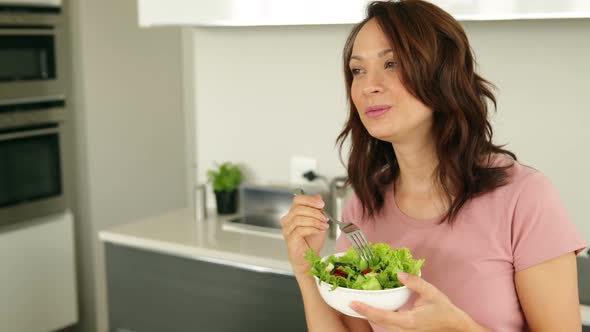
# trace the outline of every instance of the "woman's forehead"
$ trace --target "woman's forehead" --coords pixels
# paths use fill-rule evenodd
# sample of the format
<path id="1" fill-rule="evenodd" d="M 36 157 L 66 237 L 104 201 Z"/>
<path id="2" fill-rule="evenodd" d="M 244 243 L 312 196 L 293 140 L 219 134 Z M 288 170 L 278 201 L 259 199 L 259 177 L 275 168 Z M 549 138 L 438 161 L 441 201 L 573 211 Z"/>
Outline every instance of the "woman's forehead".
<path id="1" fill-rule="evenodd" d="M 362 56 L 375 55 L 385 50 L 390 49 L 390 42 L 378 23 L 375 19 L 367 21 L 359 31 L 354 41 L 352 51 L 352 55 Z"/>

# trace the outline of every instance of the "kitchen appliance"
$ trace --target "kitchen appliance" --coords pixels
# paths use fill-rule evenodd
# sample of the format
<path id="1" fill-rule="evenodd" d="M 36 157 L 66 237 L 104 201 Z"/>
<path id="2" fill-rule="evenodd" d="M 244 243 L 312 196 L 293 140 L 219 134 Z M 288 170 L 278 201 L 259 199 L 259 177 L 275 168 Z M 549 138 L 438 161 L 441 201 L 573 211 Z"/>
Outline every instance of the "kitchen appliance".
<path id="1" fill-rule="evenodd" d="M 59 7 L 43 6 L 8 5 L 0 1 L 0 226 L 15 223 L 64 211 L 66 207 L 66 184 L 64 180 L 66 160 L 64 153 L 66 105 L 64 79 L 65 68 L 64 47 L 61 38 L 61 24 L 63 18 Z"/>
<path id="2" fill-rule="evenodd" d="M 17 107 L 10 104 L 0 104 L 0 225 L 12 223 L 64 211 L 66 206 L 64 190 L 63 119 L 64 107 L 56 107 L 39 109 L 29 103 L 27 111 L 2 112 L 3 109 Z"/>
<path id="3" fill-rule="evenodd" d="M 62 5 L 62 0 L 0 0 L 0 5 L 2 4 L 6 4 L 14 6 L 26 6 L 31 7 L 35 6 L 46 7 L 58 7 Z"/>
<path id="4" fill-rule="evenodd" d="M 63 18 L 59 7 L 52 7 L 13 5 L 7 5 L 0 2 L 0 100 L 12 101 L 12 104 L 36 102 L 44 102 L 64 100 L 64 80 L 66 64 L 62 36 L 62 30 Z"/>

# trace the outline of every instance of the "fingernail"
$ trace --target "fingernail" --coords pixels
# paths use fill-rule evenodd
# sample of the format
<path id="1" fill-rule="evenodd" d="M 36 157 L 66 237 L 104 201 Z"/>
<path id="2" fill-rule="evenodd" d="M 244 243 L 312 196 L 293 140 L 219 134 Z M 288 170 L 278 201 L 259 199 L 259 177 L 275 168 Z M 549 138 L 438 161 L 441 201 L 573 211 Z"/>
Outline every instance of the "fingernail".
<path id="1" fill-rule="evenodd" d="M 328 229 L 329 227 L 330 226 L 326 223 L 323 223 L 322 226 L 324 229 Z"/>
<path id="2" fill-rule="evenodd" d="M 323 200 L 320 200 L 318 204 L 319 209 L 320 208 L 322 208 L 326 205 L 325 204 Z"/>
<path id="3" fill-rule="evenodd" d="M 407 280 L 409 276 L 408 273 L 403 272 L 399 272 L 397 273 L 398 279 L 398 280 L 402 281 L 402 282 Z"/>
<path id="4" fill-rule="evenodd" d="M 352 309 L 356 311 L 360 309 L 361 309 L 361 305 L 357 302 L 353 302 L 348 306 Z"/>

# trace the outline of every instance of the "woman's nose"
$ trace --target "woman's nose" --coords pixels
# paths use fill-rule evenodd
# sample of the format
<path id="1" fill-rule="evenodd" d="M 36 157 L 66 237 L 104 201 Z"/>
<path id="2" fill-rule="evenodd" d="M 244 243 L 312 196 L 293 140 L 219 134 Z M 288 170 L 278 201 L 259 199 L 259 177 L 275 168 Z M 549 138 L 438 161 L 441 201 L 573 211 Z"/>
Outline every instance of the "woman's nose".
<path id="1" fill-rule="evenodd" d="M 377 94 L 383 91 L 383 86 L 381 77 L 378 75 L 369 75 L 367 78 L 366 85 L 362 90 L 363 94 L 367 96 Z"/>

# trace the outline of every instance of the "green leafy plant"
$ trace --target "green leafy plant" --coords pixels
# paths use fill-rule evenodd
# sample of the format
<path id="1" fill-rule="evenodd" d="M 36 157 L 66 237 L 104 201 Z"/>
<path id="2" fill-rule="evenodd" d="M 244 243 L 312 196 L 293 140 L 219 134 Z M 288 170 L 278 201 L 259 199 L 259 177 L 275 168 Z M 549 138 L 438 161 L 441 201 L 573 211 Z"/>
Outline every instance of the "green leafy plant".
<path id="1" fill-rule="evenodd" d="M 214 191 L 225 192 L 230 192 L 236 190 L 242 181 L 243 178 L 242 173 L 238 166 L 234 165 L 230 162 L 225 162 L 214 169 L 208 170 L 207 175 L 209 179 L 212 183 Z"/>

